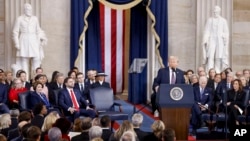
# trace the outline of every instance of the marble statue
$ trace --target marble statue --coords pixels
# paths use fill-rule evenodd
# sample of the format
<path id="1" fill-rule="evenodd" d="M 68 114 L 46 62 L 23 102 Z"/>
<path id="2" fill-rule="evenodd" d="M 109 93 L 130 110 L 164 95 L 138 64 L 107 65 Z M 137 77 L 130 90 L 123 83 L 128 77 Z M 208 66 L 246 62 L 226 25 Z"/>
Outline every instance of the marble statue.
<path id="1" fill-rule="evenodd" d="M 32 15 L 32 7 L 30 4 L 26 3 L 25 5 L 24 3 L 24 14 L 20 16 L 16 19 L 15 24 L 13 30 L 13 37 L 14 45 L 17 50 L 16 55 L 16 64 L 13 64 L 12 67 L 13 71 L 16 73 L 17 70 L 22 69 L 27 72 L 27 76 L 30 76 L 30 69 L 33 73 L 36 68 L 41 67 L 41 63 L 44 57 L 44 53 L 43 48 L 47 43 L 47 39 L 45 34 L 43 30 L 40 27 L 39 22 L 37 17 Z"/>
<path id="2" fill-rule="evenodd" d="M 207 73 L 209 69 L 214 68 L 218 73 L 222 71 L 226 68 L 229 67 L 229 48 L 228 44 L 229 40 L 229 32 L 228 25 L 226 19 L 220 16 L 221 10 L 220 6 L 215 6 L 213 10 L 213 16 L 208 19 L 206 23 L 205 28 L 203 39 L 203 63 L 205 66 Z"/>

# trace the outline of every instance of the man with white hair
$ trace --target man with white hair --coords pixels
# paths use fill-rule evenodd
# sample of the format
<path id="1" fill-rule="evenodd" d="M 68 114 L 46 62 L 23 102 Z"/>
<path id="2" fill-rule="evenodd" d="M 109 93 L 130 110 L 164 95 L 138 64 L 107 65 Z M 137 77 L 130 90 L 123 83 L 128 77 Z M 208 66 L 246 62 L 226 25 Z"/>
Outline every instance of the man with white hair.
<path id="1" fill-rule="evenodd" d="M 205 28 L 203 40 L 203 64 L 206 65 L 206 71 L 207 73 L 209 69 L 214 68 L 215 68 L 216 72 L 221 72 L 221 71 L 229 66 L 229 49 L 228 45 L 229 37 L 229 31 L 227 22 L 224 18 L 220 16 L 221 10 L 220 6 L 215 6 L 213 10 L 213 17 L 210 17 L 207 22 Z"/>
<path id="2" fill-rule="evenodd" d="M 60 141 L 62 138 L 62 133 L 60 129 L 56 127 L 51 127 L 53 128 L 49 129 L 48 133 L 48 137 L 50 141 Z"/>
<path id="3" fill-rule="evenodd" d="M 98 126 L 92 126 L 89 131 L 89 140 L 91 140 L 95 138 L 101 138 L 102 134 L 102 128 Z"/>
<path id="4" fill-rule="evenodd" d="M 202 124 L 202 119 L 201 117 L 202 113 L 206 112 L 209 107 L 210 107 L 212 99 L 212 89 L 206 86 L 207 84 L 207 77 L 203 76 L 202 75 L 199 79 L 199 85 L 194 87 L 193 91 L 194 93 L 194 102 L 195 102 L 192 107 L 191 114 L 192 112 L 191 122 L 193 129 L 192 133 L 195 134 L 196 134 L 196 129 L 200 128 L 200 127 Z"/>
<path id="5" fill-rule="evenodd" d="M 143 115 L 139 113 L 135 113 L 132 117 L 132 123 L 134 127 L 134 131 L 136 132 L 137 136 L 140 141 L 143 140 L 146 135 L 148 135 L 148 133 L 141 130 L 140 131 L 140 127 L 143 121 Z"/>

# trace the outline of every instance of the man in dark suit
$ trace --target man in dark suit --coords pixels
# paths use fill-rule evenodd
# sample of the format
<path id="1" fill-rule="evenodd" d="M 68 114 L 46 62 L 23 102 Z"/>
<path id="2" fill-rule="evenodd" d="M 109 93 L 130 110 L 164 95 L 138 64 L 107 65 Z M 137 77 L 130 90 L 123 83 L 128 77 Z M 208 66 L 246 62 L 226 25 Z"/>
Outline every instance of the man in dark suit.
<path id="1" fill-rule="evenodd" d="M 92 118 L 94 118 L 96 115 L 95 111 L 89 107 L 88 103 L 86 101 L 81 95 L 79 90 L 73 89 L 74 87 L 74 81 L 71 77 L 67 77 L 66 79 L 65 77 L 64 83 L 66 87 L 59 92 L 59 104 L 62 108 L 66 116 L 70 116 L 71 119 L 69 120 L 73 121 L 81 115 L 88 116 Z"/>
<path id="2" fill-rule="evenodd" d="M 168 67 L 164 68 L 161 68 L 158 72 L 155 83 L 155 89 L 157 92 L 160 85 L 161 84 L 185 84 L 184 73 L 183 71 L 177 68 L 178 64 L 178 58 L 175 56 L 170 56 L 168 59 Z"/>
<path id="3" fill-rule="evenodd" d="M 137 136 L 140 141 L 144 140 L 144 137 L 150 133 L 145 132 L 140 129 L 140 127 L 143 121 L 143 117 L 142 114 L 139 113 L 135 113 L 132 117 L 132 122 L 134 129 L 135 133 L 136 131 Z"/>
<path id="4" fill-rule="evenodd" d="M 29 90 L 30 90 L 31 86 L 31 85 L 27 80 L 26 72 L 22 70 L 22 72 L 21 70 L 18 74 L 18 78 L 20 78 L 23 84 L 23 86 Z"/>
<path id="5" fill-rule="evenodd" d="M 178 64 L 178 58 L 175 56 L 170 56 L 168 59 L 168 67 L 164 68 L 161 68 L 158 72 L 157 76 L 154 80 L 153 87 L 154 92 L 157 93 L 160 85 L 163 84 L 185 84 L 184 73 L 183 71 L 177 68 Z M 156 99 L 156 95 L 152 95 L 151 99 Z M 151 101 L 152 105 L 156 105 L 156 101 Z M 153 111 L 157 109 L 151 109 L 153 114 L 155 112 Z"/>
<path id="6" fill-rule="evenodd" d="M 197 129 L 202 125 L 202 121 L 201 117 L 202 113 L 206 112 L 209 107 L 211 106 L 212 94 L 212 89 L 208 87 L 206 87 L 207 83 L 207 77 L 205 76 L 201 76 L 199 79 L 199 86 L 194 87 L 194 102 L 195 102 L 193 106 L 192 105 L 191 114 L 192 112 L 191 122 L 193 129 L 192 133 L 195 134 L 196 134 L 196 129 Z"/>
<path id="7" fill-rule="evenodd" d="M 102 116 L 100 120 L 100 124 L 102 129 L 102 139 L 105 141 L 109 141 L 109 139 L 111 135 L 113 132 L 111 130 L 111 120 L 109 116 L 107 115 L 103 116 Z"/>
<path id="8" fill-rule="evenodd" d="M 63 73 L 58 73 L 56 76 L 56 82 L 53 82 L 49 83 L 48 87 L 49 89 L 49 100 L 52 105 L 58 106 L 58 102 L 57 101 L 58 97 L 56 97 L 58 92 L 65 87 L 63 83 L 64 81 L 64 77 Z"/>
<path id="9" fill-rule="evenodd" d="M 92 88 L 102 87 L 111 88 L 109 83 L 107 82 L 105 82 L 105 77 L 107 76 L 104 72 L 100 72 L 96 74 L 98 75 L 94 76 L 96 77 L 96 81 L 93 85 L 92 83 Z"/>
<path id="10" fill-rule="evenodd" d="M 81 92 L 81 96 L 86 99 L 88 103 L 90 98 L 88 91 L 88 90 L 85 83 L 84 82 L 84 74 L 82 72 L 78 72 L 76 75 L 77 82 L 75 83 L 75 87 L 74 88 L 79 90 Z"/>
<path id="11" fill-rule="evenodd" d="M 6 104 L 7 102 L 7 97 L 8 89 L 7 85 L 0 83 L 0 114 L 9 113 L 9 109 Z"/>

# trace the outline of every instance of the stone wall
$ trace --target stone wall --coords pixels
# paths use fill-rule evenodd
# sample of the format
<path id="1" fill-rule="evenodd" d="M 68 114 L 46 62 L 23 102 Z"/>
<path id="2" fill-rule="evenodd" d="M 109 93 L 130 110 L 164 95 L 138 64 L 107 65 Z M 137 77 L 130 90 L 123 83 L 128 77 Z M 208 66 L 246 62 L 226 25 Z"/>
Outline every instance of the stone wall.
<path id="1" fill-rule="evenodd" d="M 246 68 L 250 69 L 250 43 L 250 1 L 248 0 L 234 0 L 233 7 L 233 14 L 232 39 L 233 37 L 232 44 L 232 67 L 235 72 Z"/>

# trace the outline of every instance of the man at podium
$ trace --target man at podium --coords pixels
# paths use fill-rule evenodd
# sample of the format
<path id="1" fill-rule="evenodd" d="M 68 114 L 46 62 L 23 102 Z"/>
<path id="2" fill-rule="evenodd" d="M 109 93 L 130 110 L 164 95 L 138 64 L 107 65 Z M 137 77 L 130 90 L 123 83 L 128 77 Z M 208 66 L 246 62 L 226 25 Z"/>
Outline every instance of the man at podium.
<path id="1" fill-rule="evenodd" d="M 156 102 L 156 94 L 159 88 L 160 84 L 185 84 L 184 73 L 183 71 L 177 68 L 179 60 L 178 61 L 178 57 L 174 56 L 169 56 L 168 61 L 168 67 L 159 69 L 157 76 L 154 80 L 153 85 L 154 94 L 152 94 L 151 99 L 152 109 L 152 114 L 157 109 L 153 107 L 157 107 Z"/>
<path id="2" fill-rule="evenodd" d="M 185 84 L 184 73 L 183 71 L 177 68 L 179 60 L 178 61 L 178 57 L 174 56 L 170 56 L 168 59 L 168 67 L 159 69 L 155 82 L 154 83 L 155 89 L 157 92 L 160 85 L 161 84 Z"/>

